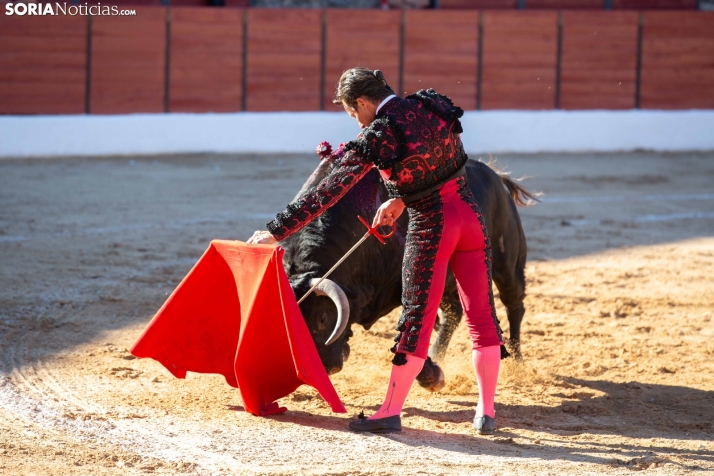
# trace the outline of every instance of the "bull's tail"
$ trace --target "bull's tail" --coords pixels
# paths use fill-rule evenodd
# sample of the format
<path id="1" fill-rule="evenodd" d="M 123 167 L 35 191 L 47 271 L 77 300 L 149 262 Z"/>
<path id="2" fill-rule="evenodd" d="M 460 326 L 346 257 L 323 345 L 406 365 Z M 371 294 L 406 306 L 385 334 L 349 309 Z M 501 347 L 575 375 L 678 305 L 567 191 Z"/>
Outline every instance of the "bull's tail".
<path id="1" fill-rule="evenodd" d="M 542 194 L 540 192 L 534 193 L 531 192 L 517 182 L 524 179 L 513 179 L 506 173 L 499 174 L 501 179 L 517 206 L 525 207 L 533 205 L 537 202 L 542 202 L 538 197 Z"/>
<path id="2" fill-rule="evenodd" d="M 493 156 L 489 156 L 489 161 L 485 164 L 495 171 L 498 175 L 514 201 L 518 206 L 523 207 L 531 206 L 542 201 L 538 198 L 542 195 L 542 192 L 531 192 L 519 183 L 526 178 L 525 176 L 518 179 L 511 178 L 510 173 L 502 169 L 495 158 Z"/>

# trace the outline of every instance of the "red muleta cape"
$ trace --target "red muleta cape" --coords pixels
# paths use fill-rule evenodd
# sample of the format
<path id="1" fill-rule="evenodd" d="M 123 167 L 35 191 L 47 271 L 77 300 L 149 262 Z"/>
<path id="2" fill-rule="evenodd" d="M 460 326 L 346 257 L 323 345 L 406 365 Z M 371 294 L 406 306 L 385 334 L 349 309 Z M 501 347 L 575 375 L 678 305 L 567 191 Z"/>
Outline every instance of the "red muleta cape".
<path id="1" fill-rule="evenodd" d="M 283 249 L 272 245 L 251 245 L 238 241 L 214 240 L 198 262 L 165 302 L 131 350 L 136 357 L 150 357 L 161 363 L 177 378 L 185 378 L 187 371 L 222 374 L 228 384 L 240 390 L 246 411 L 263 416 L 284 412 L 286 408 L 278 406 L 275 400 L 287 396 L 304 383 L 313 386 L 336 413 L 346 412 L 321 362 L 282 265 Z"/>

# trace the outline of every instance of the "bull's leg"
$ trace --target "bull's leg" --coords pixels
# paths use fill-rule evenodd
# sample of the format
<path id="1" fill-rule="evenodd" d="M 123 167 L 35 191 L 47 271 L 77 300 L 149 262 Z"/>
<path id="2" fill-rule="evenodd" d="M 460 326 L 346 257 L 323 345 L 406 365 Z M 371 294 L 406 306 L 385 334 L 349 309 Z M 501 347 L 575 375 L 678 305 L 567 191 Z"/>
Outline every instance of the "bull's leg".
<path id="1" fill-rule="evenodd" d="M 455 285 L 452 290 L 449 285 L 444 293 L 440 304 L 441 314 L 438 327 L 434 330 L 437 330 L 437 335 L 429 350 L 429 356 L 437 362 L 443 361 L 450 341 L 463 316 L 463 309 Z"/>
<path id="2" fill-rule="evenodd" d="M 507 307 L 507 316 L 509 321 L 510 329 L 509 333 L 508 346 L 510 350 L 519 361 L 522 357 L 520 345 L 520 330 L 523 317 L 525 313 L 525 309 L 522 300 L 512 307 Z"/>
<path id="3" fill-rule="evenodd" d="M 461 305 L 452 275 L 447 278 L 447 285 L 440 304 L 441 312 L 435 330 L 437 330 L 437 337 L 430 347 L 429 355 L 420 373 L 417 377 L 417 380 L 422 387 L 434 392 L 441 390 L 445 384 L 445 377 L 443 371 L 436 361 L 443 361 L 449 343 L 455 330 L 461 321 L 463 313 L 463 309 Z"/>
<path id="4" fill-rule="evenodd" d="M 495 284 L 500 294 L 500 299 L 506 308 L 509 325 L 509 338 L 507 342 L 508 347 L 511 352 L 517 359 L 521 360 L 520 339 L 521 324 L 525 311 L 523 301 L 525 297 L 525 287 L 524 264 L 519 263 L 511 269 L 494 269 L 493 278 Z"/>

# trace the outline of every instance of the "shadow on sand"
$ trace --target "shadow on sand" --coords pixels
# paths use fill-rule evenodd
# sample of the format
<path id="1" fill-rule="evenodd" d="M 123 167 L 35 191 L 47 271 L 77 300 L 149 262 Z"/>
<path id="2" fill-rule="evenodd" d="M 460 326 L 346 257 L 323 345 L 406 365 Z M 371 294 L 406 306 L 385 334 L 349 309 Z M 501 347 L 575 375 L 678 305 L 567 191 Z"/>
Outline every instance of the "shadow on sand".
<path id="1" fill-rule="evenodd" d="M 363 434 L 364 438 L 385 438 L 413 447 L 428 447 L 474 455 L 501 455 L 548 460 L 565 459 L 574 462 L 593 463 L 615 467 L 624 465 L 635 466 L 654 462 L 671 463 L 685 470 L 701 469 L 696 462 L 714 464 L 714 455 L 707 449 L 682 449 L 663 443 L 656 438 L 671 440 L 710 440 L 714 424 L 714 392 L 678 386 L 641 384 L 637 382 L 617 383 L 599 380 L 565 379 L 568 384 L 603 392 L 604 396 L 570 401 L 554 407 L 535 405 L 497 405 L 499 429 L 494 437 L 480 436 L 474 432 L 470 434 L 429 431 L 409 427 L 410 417 L 420 417 L 443 423 L 471 424 L 474 414 L 474 402 L 451 400 L 451 404 L 465 406 L 463 410 L 440 412 L 410 407 L 403 411 L 403 432 L 385 435 Z M 270 417 L 278 421 L 334 431 L 348 432 L 349 417 L 324 416 L 298 411 L 290 411 L 283 415 Z M 612 435 L 634 439 L 633 443 L 607 443 L 605 438 L 592 437 Z M 679 457 L 684 457 L 695 464 L 683 464 Z M 529 430 L 528 436 L 524 436 L 519 430 Z M 582 434 L 589 434 L 588 438 L 577 438 Z"/>

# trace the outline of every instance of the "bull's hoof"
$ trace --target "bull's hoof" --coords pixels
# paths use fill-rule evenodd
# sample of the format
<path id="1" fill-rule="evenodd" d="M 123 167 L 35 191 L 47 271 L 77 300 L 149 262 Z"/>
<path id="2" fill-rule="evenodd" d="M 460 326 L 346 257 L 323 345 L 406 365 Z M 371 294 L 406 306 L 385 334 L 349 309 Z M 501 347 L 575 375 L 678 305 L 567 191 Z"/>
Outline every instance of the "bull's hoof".
<path id="1" fill-rule="evenodd" d="M 420 385 L 431 392 L 437 392 L 444 388 L 445 384 L 445 377 L 444 373 L 440 367 L 430 359 L 427 359 L 421 372 L 417 377 L 417 380 Z"/>
<path id="2" fill-rule="evenodd" d="M 522 361 L 523 359 L 521 352 L 520 343 L 519 341 L 509 341 L 508 344 L 508 349 L 513 357 L 514 357 L 516 361 Z"/>

